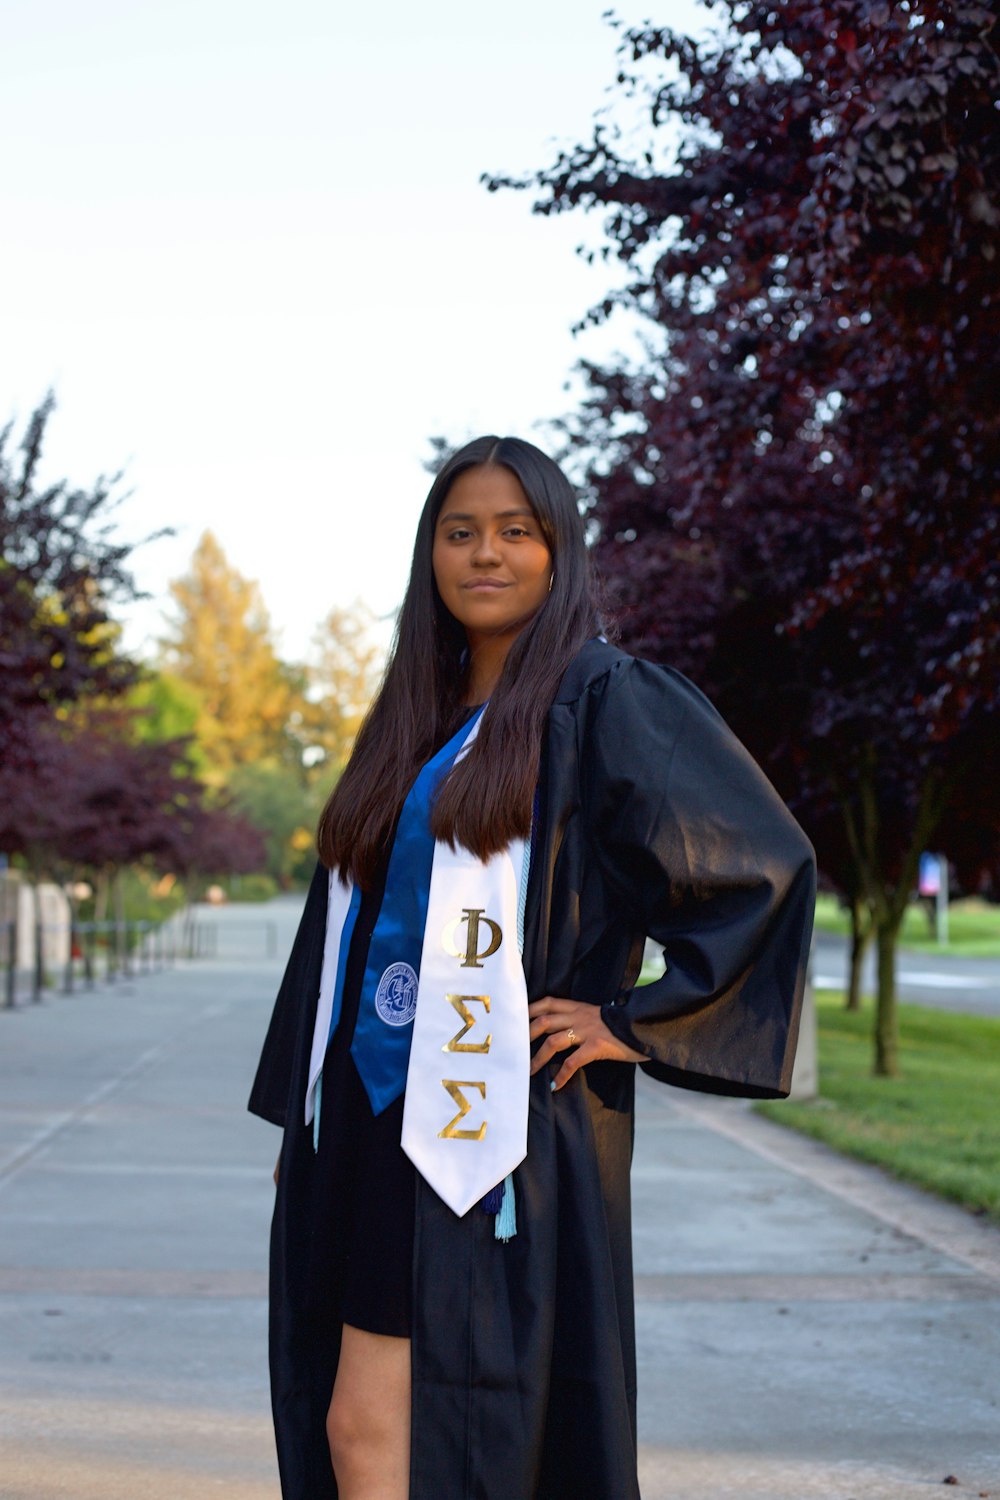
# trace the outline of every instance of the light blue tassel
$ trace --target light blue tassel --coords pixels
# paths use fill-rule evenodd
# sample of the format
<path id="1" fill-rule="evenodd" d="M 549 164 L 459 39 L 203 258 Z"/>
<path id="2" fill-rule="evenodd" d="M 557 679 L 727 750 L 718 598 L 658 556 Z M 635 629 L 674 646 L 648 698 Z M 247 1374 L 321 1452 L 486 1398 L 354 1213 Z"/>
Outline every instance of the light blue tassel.
<path id="1" fill-rule="evenodd" d="M 320 1121 L 322 1092 L 322 1070 L 317 1078 L 314 1099 L 313 1144 L 314 1154 L 318 1152 Z"/>
<path id="2" fill-rule="evenodd" d="M 495 1239 L 506 1243 L 516 1235 L 516 1217 L 513 1176 L 509 1173 L 503 1184 L 503 1198 L 501 1207 L 495 1218 Z"/>

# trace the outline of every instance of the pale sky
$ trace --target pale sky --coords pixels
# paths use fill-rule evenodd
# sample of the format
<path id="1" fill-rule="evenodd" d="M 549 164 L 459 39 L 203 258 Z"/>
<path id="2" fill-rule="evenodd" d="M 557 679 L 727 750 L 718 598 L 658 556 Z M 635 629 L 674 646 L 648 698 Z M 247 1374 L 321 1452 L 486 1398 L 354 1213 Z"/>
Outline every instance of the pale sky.
<path id="1" fill-rule="evenodd" d="M 280 6 L 229 0 L 172 0 L 168 6 L 94 0 L 5 0 L 0 17 L 0 132 L 6 145 L 0 239 L 0 420 L 22 423 L 50 385 L 58 398 L 47 441 L 45 476 L 83 484 L 122 467 L 133 496 L 120 510 L 122 534 L 134 539 L 166 523 L 178 533 L 136 553 L 136 574 L 153 601 L 130 612 L 128 645 L 148 652 L 160 628 L 167 581 L 184 571 L 202 529 L 213 528 L 234 566 L 259 581 L 284 655 L 299 660 L 325 611 L 358 595 L 383 614 L 400 602 L 417 514 L 430 481 L 422 466 L 430 436 L 512 432 L 546 442 L 536 425 L 572 407 L 565 384 L 578 357 L 605 353 L 627 330 L 570 337 L 571 324 L 614 283 L 614 269 L 586 266 L 572 251 L 581 240 L 601 241 L 596 219 L 532 216 L 529 193 L 488 193 L 478 182 L 484 170 L 519 174 L 552 164 L 558 147 L 584 140 L 616 72 L 616 34 L 600 19 L 606 0 L 507 0 L 503 7 L 456 0 L 357 6 L 290 0 Z M 691 0 L 665 0 L 657 21 L 701 33 L 712 18 Z"/>

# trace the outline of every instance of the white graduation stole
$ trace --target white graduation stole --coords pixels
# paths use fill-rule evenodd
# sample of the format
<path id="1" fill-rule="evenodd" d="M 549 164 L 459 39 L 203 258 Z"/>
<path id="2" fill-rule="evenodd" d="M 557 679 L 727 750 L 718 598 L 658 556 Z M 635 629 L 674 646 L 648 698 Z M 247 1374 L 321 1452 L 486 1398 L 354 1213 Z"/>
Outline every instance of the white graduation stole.
<path id="1" fill-rule="evenodd" d="M 517 841 L 484 863 L 464 849 L 436 844 L 404 1105 L 402 1146 L 425 1179 L 456 1214 L 463 1215 L 524 1159 L 527 1147 L 530 1052 L 527 990 L 518 942 L 518 900 L 527 857 L 524 841 Z"/>
<path id="2" fill-rule="evenodd" d="M 439 840 L 435 844 L 404 1104 L 402 1146 L 423 1177 L 456 1214 L 463 1215 L 522 1162 L 526 1153 L 530 1055 L 527 991 L 520 951 L 519 906 L 522 911 L 530 856 L 527 844 L 519 839 L 484 863 L 461 845 L 454 850 Z M 305 1124 L 313 1121 L 319 1079 L 327 1046 L 337 973 L 353 887 L 331 870 L 322 972 L 305 1102 Z M 479 725 L 477 720 L 459 754 L 466 753 Z"/>

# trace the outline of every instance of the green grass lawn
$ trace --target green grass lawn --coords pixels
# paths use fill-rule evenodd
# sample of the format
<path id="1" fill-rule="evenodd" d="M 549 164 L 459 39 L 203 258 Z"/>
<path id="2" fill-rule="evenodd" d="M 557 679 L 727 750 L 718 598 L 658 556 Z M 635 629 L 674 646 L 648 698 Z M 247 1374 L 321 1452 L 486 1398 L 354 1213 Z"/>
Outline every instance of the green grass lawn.
<path id="1" fill-rule="evenodd" d="M 889 1080 L 872 1076 L 872 1005 L 852 1014 L 844 1010 L 842 995 L 826 992 L 818 996 L 820 1098 L 812 1103 L 775 1102 L 757 1105 L 762 1113 L 852 1156 L 878 1165 L 898 1176 L 1000 1222 L 1000 1019 L 970 1016 L 900 1004 L 902 1077 Z"/>
<path id="2" fill-rule="evenodd" d="M 989 904 L 977 898 L 966 898 L 949 906 L 949 944 L 938 944 L 930 929 L 925 908 L 916 904 L 911 905 L 905 916 L 901 936 L 901 947 L 934 953 L 987 957 L 1000 955 L 1000 906 Z M 820 895 L 817 900 L 816 915 L 817 930 L 847 934 L 849 928 L 848 916 L 834 896 Z"/>

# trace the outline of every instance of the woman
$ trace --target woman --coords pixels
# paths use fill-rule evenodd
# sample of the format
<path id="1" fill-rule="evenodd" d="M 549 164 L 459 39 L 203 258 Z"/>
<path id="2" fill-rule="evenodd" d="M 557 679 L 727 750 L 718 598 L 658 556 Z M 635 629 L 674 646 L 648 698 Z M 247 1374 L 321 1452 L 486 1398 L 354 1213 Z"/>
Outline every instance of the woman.
<path id="1" fill-rule="evenodd" d="M 765 778 L 700 693 L 676 673 L 627 657 L 602 638 L 576 497 L 558 467 L 528 442 L 486 436 L 459 450 L 435 478 L 418 526 L 410 580 L 386 677 L 319 826 L 320 861 L 272 1019 L 249 1107 L 284 1128 L 272 1237 L 270 1366 L 284 1500 L 631 1500 L 638 1496 L 629 1178 L 635 1065 L 664 1082 L 726 1094 L 778 1098 L 788 1092 L 811 929 L 815 871 L 810 846 Z M 635 989 L 647 934 L 665 949 L 666 973 Z"/>

